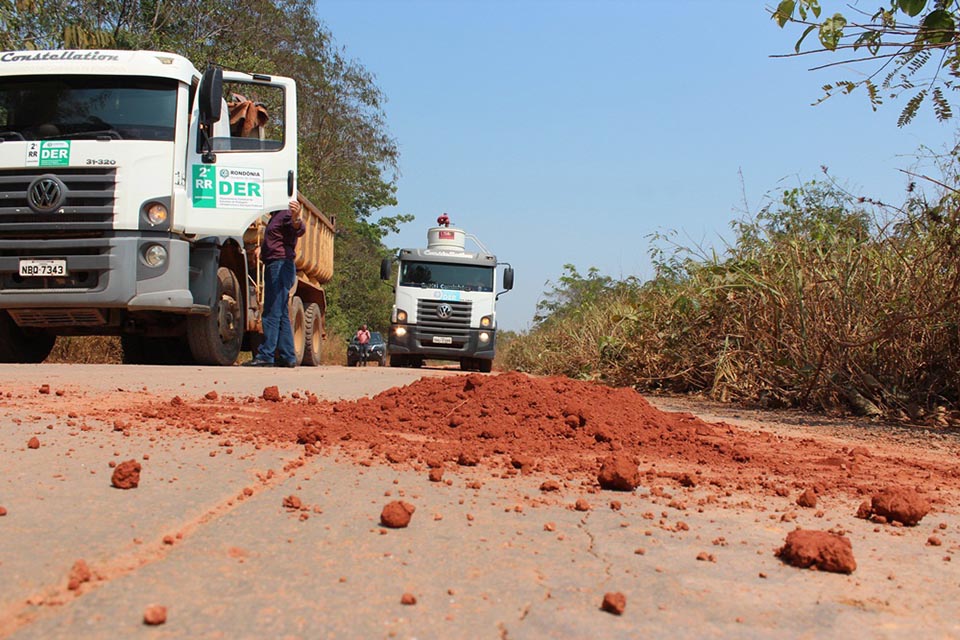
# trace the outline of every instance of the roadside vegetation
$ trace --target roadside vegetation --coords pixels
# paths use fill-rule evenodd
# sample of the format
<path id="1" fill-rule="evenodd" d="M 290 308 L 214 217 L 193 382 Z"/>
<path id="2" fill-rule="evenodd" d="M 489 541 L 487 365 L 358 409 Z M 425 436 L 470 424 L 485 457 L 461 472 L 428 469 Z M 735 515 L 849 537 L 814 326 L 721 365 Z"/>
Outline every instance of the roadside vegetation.
<path id="1" fill-rule="evenodd" d="M 584 275 L 568 264 L 562 277 L 543 295 L 532 331 L 510 342 L 500 365 L 533 373 L 563 375 L 650 390 L 705 393 L 721 401 L 740 401 L 772 407 L 849 408 L 860 414 L 916 419 L 926 416 L 946 419 L 943 412 L 957 407 L 960 391 L 960 220 L 956 190 L 948 189 L 932 204 L 916 189 L 902 208 L 893 208 L 852 196 L 828 178 L 782 192 L 776 201 L 749 218 L 733 222 L 734 240 L 720 253 L 682 244 L 673 233 L 652 238 L 650 252 L 656 275 L 644 283 L 634 278 L 615 280 L 591 269 Z"/>

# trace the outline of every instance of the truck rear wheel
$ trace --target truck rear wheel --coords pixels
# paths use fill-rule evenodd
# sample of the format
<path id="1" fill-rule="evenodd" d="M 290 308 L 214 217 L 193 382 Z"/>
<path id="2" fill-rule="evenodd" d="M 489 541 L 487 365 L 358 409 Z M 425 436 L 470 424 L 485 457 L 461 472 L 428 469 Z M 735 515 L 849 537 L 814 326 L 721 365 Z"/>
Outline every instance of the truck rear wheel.
<path id="1" fill-rule="evenodd" d="M 0 311 L 0 362 L 7 363 L 39 363 L 46 359 L 52 350 L 56 339 L 54 335 L 42 330 L 30 329 L 23 329 L 16 324 L 6 311 Z"/>
<path id="2" fill-rule="evenodd" d="M 490 373 L 492 370 L 493 360 L 481 359 L 478 362 L 478 370 L 483 373 Z"/>
<path id="3" fill-rule="evenodd" d="M 298 366 L 303 362 L 306 346 L 305 314 L 303 302 L 299 297 L 294 297 L 290 302 L 289 311 L 290 321 L 292 330 L 296 362 Z"/>
<path id="4" fill-rule="evenodd" d="M 232 365 L 239 355 L 242 342 L 244 325 L 239 282 L 233 272 L 225 267 L 220 267 L 217 272 L 218 287 L 215 303 L 209 315 L 188 317 L 187 334 L 190 350 L 198 364 L 226 366 Z"/>
<path id="5" fill-rule="evenodd" d="M 305 314 L 305 348 L 303 358 L 303 364 L 309 366 L 317 366 L 321 364 L 321 354 L 323 334 L 323 319 L 321 310 L 318 304 L 312 303 L 307 306 Z"/>

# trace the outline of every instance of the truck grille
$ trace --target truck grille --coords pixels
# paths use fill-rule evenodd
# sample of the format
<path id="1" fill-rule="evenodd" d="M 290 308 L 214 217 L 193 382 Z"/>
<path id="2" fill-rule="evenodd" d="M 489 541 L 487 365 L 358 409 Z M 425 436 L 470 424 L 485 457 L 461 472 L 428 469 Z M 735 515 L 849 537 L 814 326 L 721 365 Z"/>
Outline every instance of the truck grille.
<path id="1" fill-rule="evenodd" d="M 107 317 L 100 309 L 11 309 L 7 311 L 20 326 L 47 327 L 99 326 L 107 323 Z"/>
<path id="2" fill-rule="evenodd" d="M 417 324 L 421 335 L 422 347 L 461 348 L 469 341 L 469 330 L 472 311 L 472 303 L 460 301 L 419 300 L 417 307 Z M 432 341 L 433 336 L 451 337 L 452 342 L 447 344 L 437 344 Z M 448 317 L 439 317 L 444 314 L 438 314 L 441 305 L 447 305 L 450 310 Z"/>
<path id="3" fill-rule="evenodd" d="M 0 170 L 0 237 L 27 236 L 36 237 L 51 233 L 106 230 L 111 228 L 114 212 L 116 177 L 116 169 L 53 167 L 35 168 L 25 168 Z M 28 192 L 32 183 L 38 178 L 45 175 L 55 177 L 64 186 L 60 204 L 54 212 L 38 213 L 31 208 L 28 201 Z"/>

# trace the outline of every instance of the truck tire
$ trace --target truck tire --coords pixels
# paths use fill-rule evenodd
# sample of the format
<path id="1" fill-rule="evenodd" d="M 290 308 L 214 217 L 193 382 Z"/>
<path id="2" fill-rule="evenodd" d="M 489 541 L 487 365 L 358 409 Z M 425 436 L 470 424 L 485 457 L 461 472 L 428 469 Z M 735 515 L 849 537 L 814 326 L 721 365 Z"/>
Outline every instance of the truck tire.
<path id="1" fill-rule="evenodd" d="M 307 306 L 304 319 L 305 327 L 305 348 L 303 358 L 303 364 L 306 366 L 317 366 L 321 364 L 321 356 L 323 333 L 323 317 L 319 304 L 312 303 Z"/>
<path id="2" fill-rule="evenodd" d="M 305 314 L 303 302 L 299 297 L 295 297 L 290 301 L 289 310 L 289 314 L 293 337 L 296 365 L 299 366 L 303 361 L 306 348 L 306 343 Z"/>
<path id="3" fill-rule="evenodd" d="M 7 363 L 39 363 L 45 360 L 52 350 L 56 339 L 54 335 L 42 330 L 30 329 L 23 329 L 16 324 L 6 311 L 0 311 L 0 362 Z"/>
<path id="4" fill-rule="evenodd" d="M 402 355 L 391 355 L 389 358 L 389 362 L 390 366 L 395 368 L 399 367 L 403 367 L 407 365 L 406 357 Z"/>
<path id="5" fill-rule="evenodd" d="M 490 373 L 492 370 L 493 360 L 481 359 L 478 362 L 478 370 L 483 373 Z"/>
<path id="6" fill-rule="evenodd" d="M 218 287 L 215 303 L 208 316 L 192 316 L 188 318 L 187 335 L 190 350 L 197 364 L 227 366 L 234 364 L 240 352 L 244 330 L 244 322 L 239 282 L 233 272 L 225 267 L 220 267 L 217 272 Z"/>

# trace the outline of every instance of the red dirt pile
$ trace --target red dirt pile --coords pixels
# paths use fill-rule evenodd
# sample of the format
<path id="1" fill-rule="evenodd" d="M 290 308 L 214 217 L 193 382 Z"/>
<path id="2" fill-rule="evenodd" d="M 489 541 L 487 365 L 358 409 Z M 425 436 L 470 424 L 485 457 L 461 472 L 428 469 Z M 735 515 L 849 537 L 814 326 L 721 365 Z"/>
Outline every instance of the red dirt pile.
<path id="1" fill-rule="evenodd" d="M 872 496 L 871 503 L 871 512 L 874 517 L 880 516 L 888 522 L 899 522 L 906 526 L 916 526 L 923 517 L 929 513 L 931 506 L 928 499 L 914 490 L 897 487 L 889 487 Z"/>
<path id="2" fill-rule="evenodd" d="M 852 551 L 852 545 L 849 539 L 845 536 L 823 531 L 796 529 L 788 534 L 784 546 L 777 550 L 776 554 L 784 563 L 801 568 L 814 568 L 824 571 L 849 574 L 856 570 L 856 564 Z"/>
<path id="3" fill-rule="evenodd" d="M 383 509 L 381 513 L 380 520 L 383 525 L 390 528 L 404 528 L 408 526 L 415 509 L 414 505 L 408 503 L 404 501 L 394 501 L 387 504 Z"/>
<path id="4" fill-rule="evenodd" d="M 113 486 L 120 489 L 130 489 L 138 487 L 140 478 L 141 467 L 140 463 L 132 459 L 121 463 L 114 469 L 111 480 Z"/>
<path id="5" fill-rule="evenodd" d="M 960 470 L 939 465 L 933 470 L 927 460 L 893 458 L 811 438 L 796 438 L 738 428 L 722 423 L 708 424 L 690 414 L 660 412 L 631 388 L 616 389 L 566 378 L 537 378 L 514 372 L 494 376 L 460 375 L 427 378 L 356 401 L 320 402 L 306 392 L 277 403 L 256 398 L 229 398 L 172 406 L 167 402 L 151 403 L 140 410 L 145 428 L 161 430 L 175 428 L 230 436 L 249 443 L 301 442 L 307 456 L 334 449 L 361 464 L 391 464 L 414 469 L 476 466 L 506 477 L 530 472 L 564 480 L 564 484 L 596 484 L 603 461 L 612 456 L 628 456 L 637 460 L 644 483 L 654 485 L 658 476 L 679 483 L 680 487 L 713 486 L 718 493 L 735 489 L 782 497 L 813 486 L 819 499 L 836 490 L 855 495 L 871 495 L 875 487 L 888 485 L 921 486 L 932 493 L 946 492 L 944 478 L 960 478 Z M 628 470 L 622 474 L 625 488 L 638 480 Z M 108 421 L 117 416 L 104 412 Z"/>

